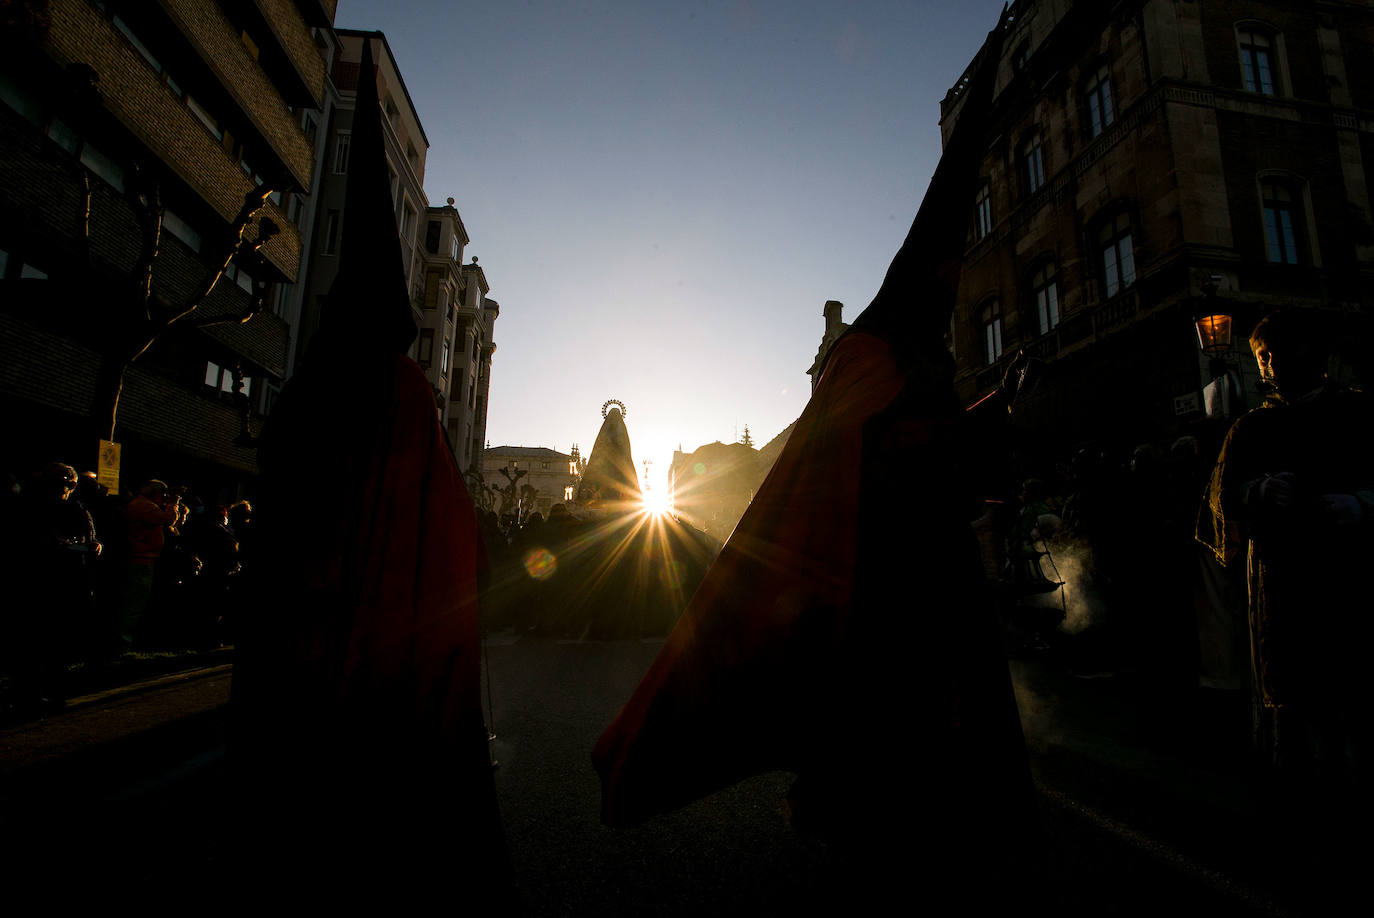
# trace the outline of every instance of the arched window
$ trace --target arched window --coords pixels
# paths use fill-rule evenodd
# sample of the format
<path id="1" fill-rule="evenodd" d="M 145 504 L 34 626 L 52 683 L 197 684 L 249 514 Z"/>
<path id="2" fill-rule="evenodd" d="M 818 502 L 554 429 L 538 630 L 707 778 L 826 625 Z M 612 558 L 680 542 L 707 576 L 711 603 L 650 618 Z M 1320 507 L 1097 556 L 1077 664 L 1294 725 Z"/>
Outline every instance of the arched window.
<path id="1" fill-rule="evenodd" d="M 1085 83 L 1084 92 L 1090 131 L 1090 137 L 1095 138 L 1114 122 L 1115 118 L 1110 78 L 1110 71 L 1108 65 L 1104 65 Z"/>
<path id="2" fill-rule="evenodd" d="M 1119 213 L 1114 217 L 1103 221 L 1098 229 L 1097 240 L 1103 283 L 1104 297 L 1109 298 L 1133 284 L 1136 278 L 1134 243 L 1131 221 L 1127 213 Z"/>
<path id="3" fill-rule="evenodd" d="M 1293 182 L 1271 177 L 1260 182 L 1265 235 L 1267 260 L 1272 263 L 1283 264 L 1302 264 L 1304 259 L 1301 254 L 1305 239 L 1301 189 Z"/>
<path id="4" fill-rule="evenodd" d="M 1056 328 L 1060 320 L 1058 287 L 1057 283 L 1056 266 L 1053 261 L 1048 261 L 1041 266 L 1032 277 L 1032 292 L 1036 308 L 1039 333 L 1043 335 Z"/>
<path id="5" fill-rule="evenodd" d="M 1021 170 L 1027 194 L 1033 194 L 1044 185 L 1046 177 L 1042 136 L 1037 128 L 1023 143 L 1020 149 Z"/>
<path id="6" fill-rule="evenodd" d="M 990 187 L 985 183 L 980 188 L 975 198 L 975 218 L 974 222 L 975 240 L 982 240 L 992 229 L 992 219 L 990 195 Z"/>
<path id="7" fill-rule="evenodd" d="M 984 361 L 986 365 L 993 365 L 1000 359 L 1003 353 L 1003 334 L 1001 310 L 999 300 L 993 299 L 982 308 L 980 315 L 980 323 L 984 348 Z"/>
<path id="8" fill-rule="evenodd" d="M 1237 23 L 1236 30 L 1242 85 L 1246 91 L 1269 95 L 1283 94 L 1281 67 L 1283 47 L 1281 34 L 1259 23 Z"/>

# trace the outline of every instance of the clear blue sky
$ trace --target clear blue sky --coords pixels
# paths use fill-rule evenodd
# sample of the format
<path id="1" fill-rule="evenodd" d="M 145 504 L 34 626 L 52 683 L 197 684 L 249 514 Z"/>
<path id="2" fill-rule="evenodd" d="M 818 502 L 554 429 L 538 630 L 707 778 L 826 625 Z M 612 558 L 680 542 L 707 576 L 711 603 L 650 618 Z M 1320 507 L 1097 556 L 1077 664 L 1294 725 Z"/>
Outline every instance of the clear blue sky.
<path id="1" fill-rule="evenodd" d="M 591 449 L 605 399 L 622 399 L 637 463 L 652 458 L 651 482 L 661 483 L 673 449 L 736 439 L 746 424 L 760 446 L 799 416 L 809 394 L 808 369 L 820 342 L 824 300 L 841 299 L 849 321 L 871 300 L 915 213 L 939 156 L 939 104 L 998 19 L 1002 0 L 824 3 L 729 0 L 447 3 L 412 0 L 340 0 L 337 26 L 385 31 L 431 144 L 424 183 L 431 205 L 453 196 L 502 311 L 497 324 L 487 437 L 491 444 Z"/>

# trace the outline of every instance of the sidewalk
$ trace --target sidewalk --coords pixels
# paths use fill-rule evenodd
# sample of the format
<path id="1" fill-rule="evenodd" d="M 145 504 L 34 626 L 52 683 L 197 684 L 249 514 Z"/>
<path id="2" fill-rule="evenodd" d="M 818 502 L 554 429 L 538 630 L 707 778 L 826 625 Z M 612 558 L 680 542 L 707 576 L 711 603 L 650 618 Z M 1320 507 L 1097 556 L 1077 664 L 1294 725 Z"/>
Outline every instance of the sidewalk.
<path id="1" fill-rule="evenodd" d="M 1226 901 L 1236 915 L 1327 914 L 1331 904 L 1358 891 L 1360 847 L 1350 844 L 1342 831 L 1358 827 L 1349 801 L 1312 782 L 1280 781 L 1250 750 L 1248 698 L 1242 693 L 1201 689 L 1160 673 L 1139 670 L 1077 677 L 1055 660 L 1031 658 L 1010 661 L 1036 785 L 1052 819 L 1073 821 L 1104 834 L 1104 842 L 1128 846 L 1193 878 Z"/>
<path id="2" fill-rule="evenodd" d="M 64 706 L 42 710 L 31 706 L 15 705 L 8 696 L 8 679 L 0 676 L 0 728 L 8 727 L 123 696 L 149 690 L 175 680 L 216 671 L 229 671 L 234 651 L 232 645 L 203 651 L 184 649 L 129 651 L 105 662 L 74 664 L 67 668 L 65 685 L 67 697 Z"/>

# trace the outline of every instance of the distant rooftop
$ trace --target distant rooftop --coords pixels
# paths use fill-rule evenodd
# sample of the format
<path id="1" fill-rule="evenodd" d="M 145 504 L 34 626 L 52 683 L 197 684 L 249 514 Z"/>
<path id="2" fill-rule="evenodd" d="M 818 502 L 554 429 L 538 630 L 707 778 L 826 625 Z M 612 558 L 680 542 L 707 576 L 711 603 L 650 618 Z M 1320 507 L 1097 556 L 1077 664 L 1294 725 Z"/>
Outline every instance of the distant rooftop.
<path id="1" fill-rule="evenodd" d="M 543 447 L 509 446 L 488 447 L 484 451 L 484 456 L 493 455 L 512 456 L 518 458 L 540 458 L 570 460 L 571 456 L 552 449 Z"/>

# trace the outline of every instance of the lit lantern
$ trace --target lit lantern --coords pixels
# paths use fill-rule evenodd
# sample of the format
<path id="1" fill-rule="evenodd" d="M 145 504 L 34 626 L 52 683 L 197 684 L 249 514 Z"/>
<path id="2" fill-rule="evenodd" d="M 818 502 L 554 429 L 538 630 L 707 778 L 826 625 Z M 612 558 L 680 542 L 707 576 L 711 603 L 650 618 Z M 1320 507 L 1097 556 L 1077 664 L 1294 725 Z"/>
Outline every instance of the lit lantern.
<path id="1" fill-rule="evenodd" d="M 1232 317 L 1228 314 L 1207 310 L 1197 316 L 1195 322 L 1199 345 L 1203 352 L 1210 356 L 1219 356 L 1229 352 L 1232 339 Z"/>
<path id="2" fill-rule="evenodd" d="M 1221 280 L 1220 275 L 1211 275 L 1201 286 L 1206 298 L 1194 313 L 1194 322 L 1196 327 L 1199 345 L 1204 354 L 1216 358 L 1229 352 L 1232 340 L 1232 317 L 1218 301 L 1216 294 Z"/>

